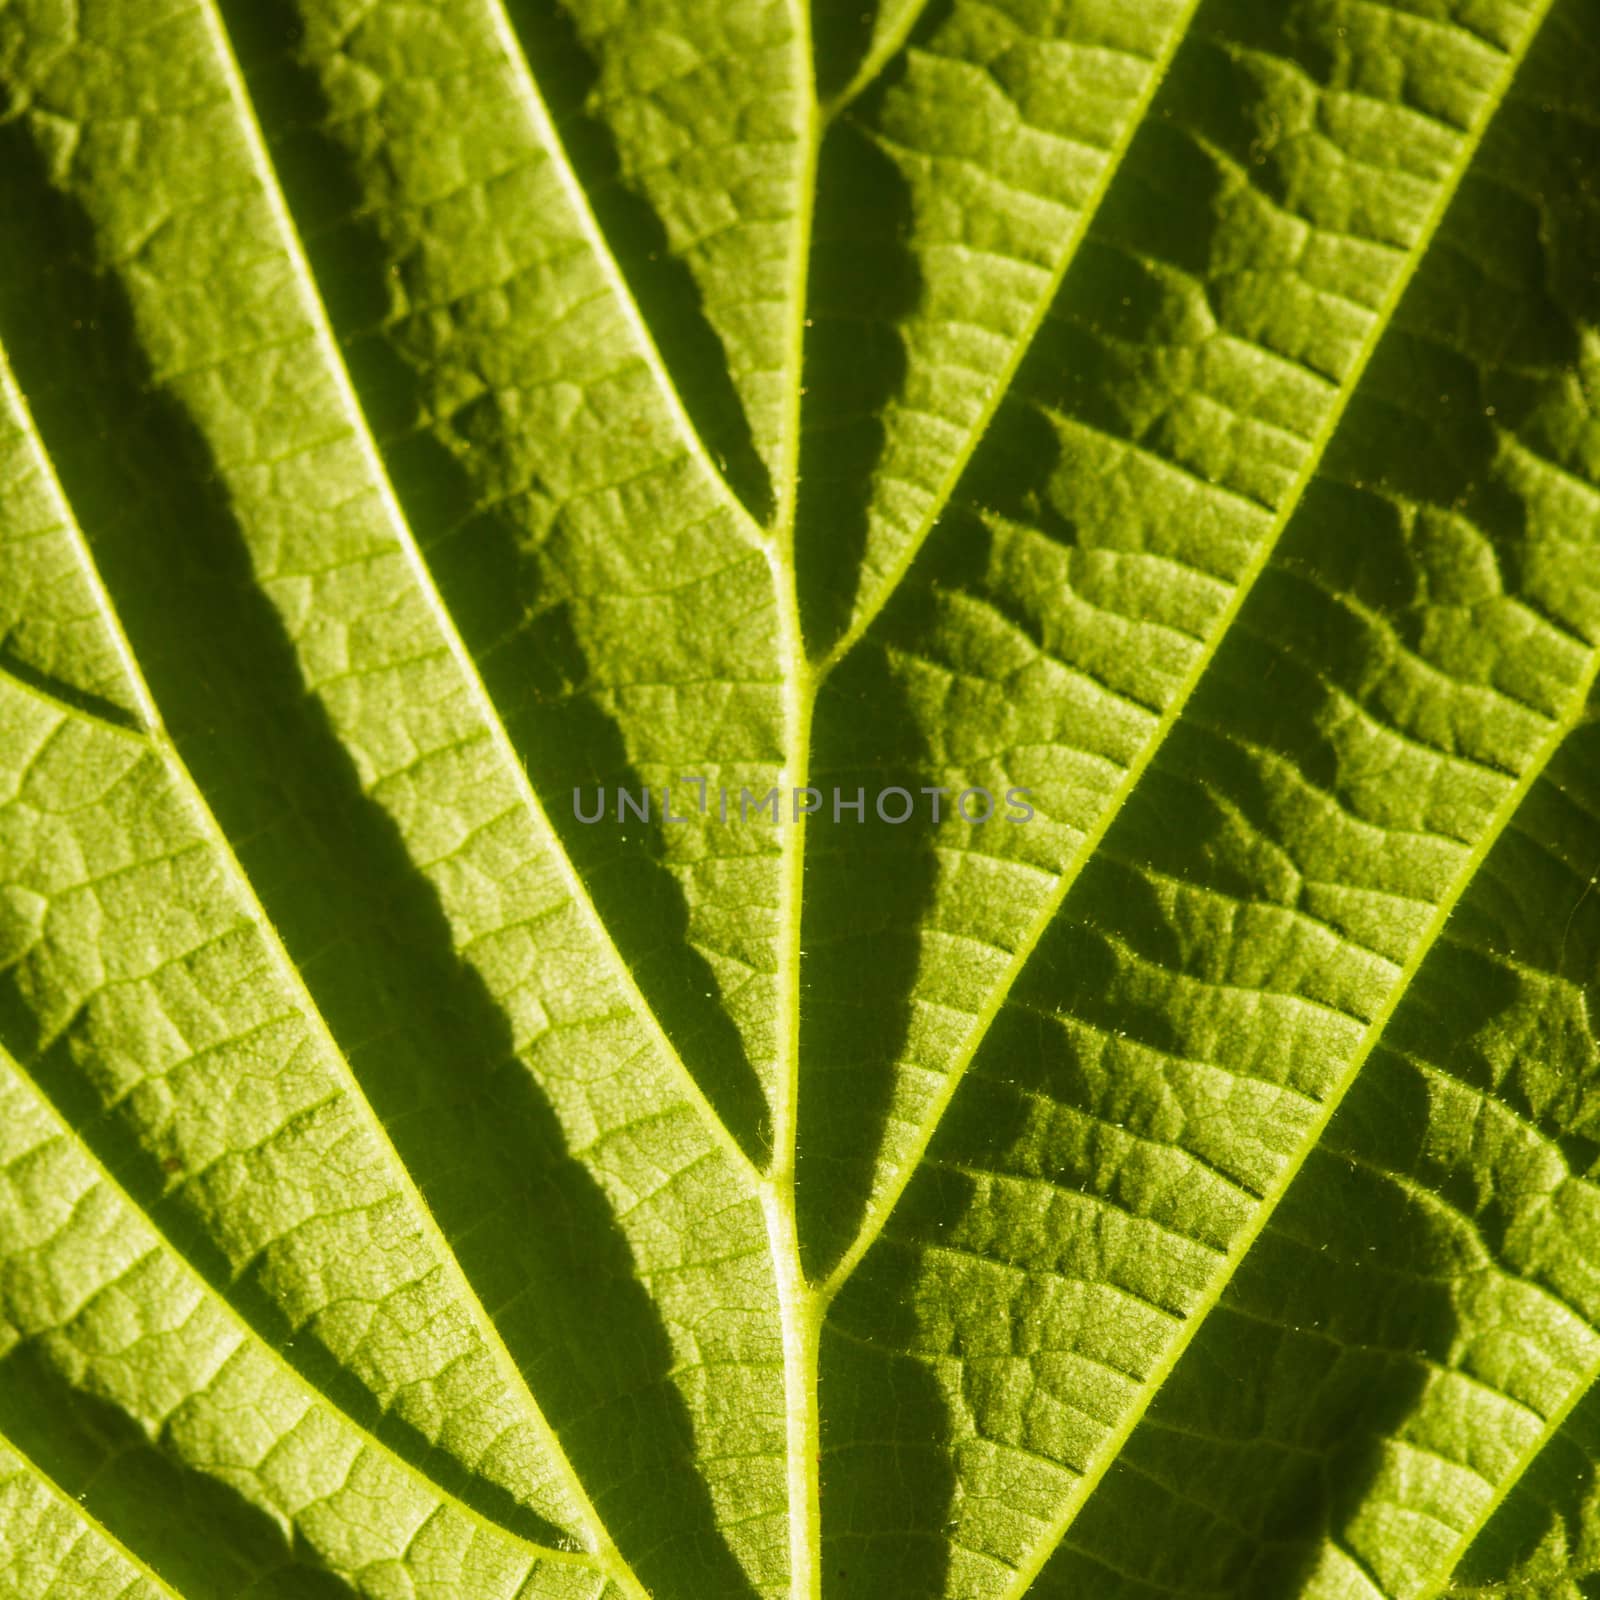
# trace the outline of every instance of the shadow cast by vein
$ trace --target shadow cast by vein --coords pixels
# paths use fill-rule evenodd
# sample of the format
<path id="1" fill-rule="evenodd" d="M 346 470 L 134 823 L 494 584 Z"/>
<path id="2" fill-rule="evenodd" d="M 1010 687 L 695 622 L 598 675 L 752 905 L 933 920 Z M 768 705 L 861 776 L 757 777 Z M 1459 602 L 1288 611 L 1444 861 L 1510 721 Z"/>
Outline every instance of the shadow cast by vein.
<path id="1" fill-rule="evenodd" d="M 867 1214 L 876 1160 L 882 1152 L 912 1041 L 916 982 L 923 969 L 924 919 L 937 905 L 941 846 L 948 843 L 948 823 L 936 824 L 924 788 L 946 778 L 936 727 L 929 727 L 908 687 L 906 662 L 938 658 L 942 596 L 984 590 L 993 535 L 975 506 L 1031 520 L 1064 546 L 1076 542 L 1073 526 L 1047 499 L 1060 443 L 1037 409 L 1020 402 L 1004 408 L 1003 424 L 983 443 L 964 482 L 962 498 L 935 529 L 870 631 L 839 664 L 818 694 L 813 733 L 813 781 L 829 797 L 836 788 L 850 798 L 861 787 L 868 798 L 865 823 L 813 821 L 808 836 L 802 928 L 802 1030 L 805 1078 L 797 1197 L 809 1270 L 825 1274 L 848 1246 Z M 874 816 L 873 797 L 889 786 L 906 788 L 917 804 L 910 820 L 894 826 Z"/>
<path id="2" fill-rule="evenodd" d="M 931 904 L 936 868 L 921 793 L 928 753 L 892 660 L 869 641 L 853 652 L 823 688 L 814 717 L 811 783 L 823 794 L 822 809 L 808 822 L 800 938 L 802 1087 L 795 1188 L 800 1237 L 808 1273 L 820 1279 L 843 1253 L 867 1212 L 875 1168 L 889 1122 L 911 1023 L 911 998 L 921 952 L 920 914 Z M 890 824 L 877 815 L 876 798 L 891 786 L 908 790 L 919 811 L 905 823 Z M 863 818 L 842 807 L 833 819 L 834 797 L 862 802 Z"/>
<path id="3" fill-rule="evenodd" d="M 824 1592 L 841 1600 L 940 1600 L 948 1594 L 950 1511 L 957 1495 L 950 1411 L 926 1351 L 919 1351 L 909 1284 L 890 1281 L 836 1302 L 821 1336 L 818 1379 L 822 1413 L 819 1471 L 822 1518 L 822 1575 Z"/>
<path id="4" fill-rule="evenodd" d="M 818 99 L 825 104 L 849 84 L 866 59 L 874 36 L 875 26 L 887 0 L 813 0 L 810 10 L 813 60 Z"/>
<path id="5" fill-rule="evenodd" d="M 814 657 L 825 654 L 847 627 L 865 576 L 869 518 L 887 448 L 886 409 L 904 390 L 909 368 L 901 324 L 919 307 L 924 274 L 911 244 L 914 219 L 911 184 L 873 133 L 883 102 L 904 75 L 903 55 L 858 102 L 826 129 L 819 154 L 807 282 L 807 324 L 800 417 L 801 440 L 794 541 L 797 586 L 805 646 Z M 936 27 L 949 6 L 942 0 L 921 19 L 921 32 Z"/>
<path id="6" fill-rule="evenodd" d="M 307 696 L 282 619 L 253 580 L 249 552 L 203 438 L 179 404 L 152 381 L 121 283 L 98 267 L 95 234 L 76 200 L 54 188 L 23 121 L 0 127 L 0 210 L 24 223 L 0 237 L 0 335 L 168 728 L 377 1115 L 424 1196 L 625 1556 L 637 1556 L 644 1581 L 675 1585 L 692 1570 L 698 1592 L 748 1600 L 752 1587 L 723 1541 L 694 1458 L 693 1424 L 671 1377 L 675 1353 L 597 1181 L 574 1157 L 545 1097 L 514 1053 L 510 1024 L 475 971 L 461 961 L 435 890 L 416 869 L 391 818 L 369 797 L 319 703 Z M 73 1032 L 38 1061 L 35 1019 L 10 983 L 4 988 L 6 1041 L 108 1166 L 215 1286 L 227 1284 L 226 1262 L 156 1155 L 121 1113 L 106 1114 L 72 1059 Z M 249 1274 L 226 1291 L 235 1308 L 306 1376 L 395 1452 L 486 1517 L 537 1541 L 553 1532 L 536 1516 L 397 1418 L 305 1336 L 294 1339 L 259 1281 Z"/>
<path id="7" fill-rule="evenodd" d="M 646 1000 L 735 1138 L 751 1157 L 762 1158 L 770 1139 L 765 1095 L 736 1024 L 720 1002 L 716 971 L 690 940 L 690 904 L 670 861 L 668 833 L 655 806 L 648 825 L 585 827 L 573 817 L 573 791 L 581 788 L 587 806 L 598 786 L 639 794 L 646 786 L 599 691 L 570 607 L 513 506 L 488 506 L 474 457 L 452 450 L 420 420 L 431 413 L 425 373 L 412 364 L 393 328 L 386 248 L 367 210 L 348 152 L 327 131 L 330 111 L 316 73 L 292 54 L 298 27 L 290 0 L 246 4 L 222 3 L 287 195 L 364 411 L 382 447 L 385 468 L 455 623 L 569 858 Z M 570 27 L 553 21 L 540 46 L 557 57 L 580 48 Z M 572 60 L 562 67 L 587 84 L 592 68 Z M 613 182 L 614 204 L 638 206 Z M 603 140 L 603 129 L 583 122 L 588 139 Z M 663 309 L 664 322 L 674 326 L 686 316 Z M 595 183 L 609 167 L 595 154 Z"/>
<path id="8" fill-rule="evenodd" d="M 130 1418 L 105 1400 L 72 1385 L 39 1347 L 24 1343 L 0 1358 L 0 1432 L 38 1467 L 63 1494 L 83 1503 L 110 1533 L 186 1600 L 235 1600 L 246 1593 L 254 1600 L 350 1600 L 355 1591 L 323 1565 L 297 1533 L 286 1539 L 282 1524 L 218 1477 L 197 1471 L 152 1443 Z"/>
<path id="9" fill-rule="evenodd" d="M 810 782 L 824 793 L 823 809 L 808 825 L 801 931 L 802 1110 L 797 1171 L 797 1205 L 808 1272 L 822 1274 L 846 1247 L 868 1205 L 874 1163 L 891 1109 L 918 961 L 917 919 L 932 899 L 935 863 L 916 838 L 920 821 L 891 826 L 876 815 L 875 798 L 887 786 L 907 787 L 916 797 L 927 752 L 892 662 L 867 639 L 839 665 L 819 694 L 813 722 Z M 883 410 L 904 388 L 908 362 L 899 325 L 921 300 L 922 273 L 910 244 L 913 216 L 910 183 L 872 135 L 872 122 L 904 69 L 901 61 L 825 133 L 819 156 L 809 263 L 795 536 L 796 583 L 807 650 L 820 656 L 846 629 L 862 581 L 872 495 L 887 443 Z M 831 61 L 842 84 L 870 45 L 872 15 L 864 9 L 827 6 L 816 16 L 818 68 Z M 831 819 L 833 793 L 849 798 L 865 794 L 865 820 Z"/>

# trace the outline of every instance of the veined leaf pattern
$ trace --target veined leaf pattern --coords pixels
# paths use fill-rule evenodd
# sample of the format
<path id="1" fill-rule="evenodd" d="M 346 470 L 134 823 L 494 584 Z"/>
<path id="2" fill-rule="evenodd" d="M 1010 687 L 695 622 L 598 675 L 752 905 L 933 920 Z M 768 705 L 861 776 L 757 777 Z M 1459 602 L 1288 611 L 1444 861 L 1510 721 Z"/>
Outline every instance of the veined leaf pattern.
<path id="1" fill-rule="evenodd" d="M 0 1596 L 746 1600 L 1584 1596 L 1600 1574 L 1600 1044 L 1600 4 L 1566 0 L 0 0 Z"/>

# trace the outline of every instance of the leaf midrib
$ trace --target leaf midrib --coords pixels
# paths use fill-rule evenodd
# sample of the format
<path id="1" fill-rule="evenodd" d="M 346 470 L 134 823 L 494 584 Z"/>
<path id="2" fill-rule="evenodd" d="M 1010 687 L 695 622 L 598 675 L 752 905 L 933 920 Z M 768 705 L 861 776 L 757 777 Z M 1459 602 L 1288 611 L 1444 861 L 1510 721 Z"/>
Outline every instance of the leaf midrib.
<path id="1" fill-rule="evenodd" d="M 1298 509 L 1371 361 L 1483 141 L 1489 122 L 1503 101 L 1522 57 L 1505 53 L 1499 90 L 1484 98 L 1469 129 L 1460 130 L 1454 170 L 1435 195 L 1427 218 L 1369 320 L 1364 339 L 1307 449 L 1295 479 L 1156 727 L 1078 848 L 968 1033 L 968 1042 L 948 1073 L 913 1154 L 878 1192 L 854 1242 L 825 1279 L 812 1284 L 800 1276 L 792 1191 L 799 1088 L 800 887 L 804 877 L 804 821 L 786 839 L 783 937 L 779 957 L 782 1056 L 772 1164 L 760 1184 L 780 1298 L 790 1412 L 790 1535 L 793 1600 L 810 1600 L 820 1592 L 820 1572 L 802 1548 L 820 1539 L 814 1449 L 817 1344 L 829 1307 L 884 1228 L 986 1033 L 1073 884 L 1177 724 Z M 800 640 L 794 549 L 800 354 L 791 356 L 792 376 L 777 538 L 767 547 L 785 646 L 786 779 L 798 787 L 809 784 L 809 737 L 819 695 L 834 669 L 859 645 L 898 587 L 958 487 L 970 459 L 1045 319 L 1069 268 L 1182 42 L 1199 0 L 1189 1 L 1084 206 L 1046 293 L 993 385 L 983 412 L 931 499 L 928 510 L 876 591 L 830 648 L 814 662 Z M 1253 1212 L 1252 1224 L 1213 1279 L 1211 1298 L 1188 1319 L 1146 1392 L 1153 1395 L 1228 1282 L 1354 1077 L 1483 855 L 1581 710 L 1554 728 L 1542 752 L 1513 788 L 1398 977 L 1301 1155 Z M 808 105 L 811 143 L 806 176 L 807 200 L 825 127 L 864 91 L 913 30 L 923 6 L 909 5 L 888 45 L 871 52 L 845 90 L 826 106 Z M 810 203 L 797 215 L 796 286 L 790 305 L 804 316 Z M 1142 1415 L 1135 1407 L 1101 1453 L 1100 1465 L 1075 1499 L 1081 1505 Z M 1029 1567 L 1020 1569 L 1005 1594 L 1023 1594 L 1075 1515 L 1075 1505 Z M 806 1512 L 796 1515 L 795 1444 L 804 1446 Z M 607 244 L 596 228 L 592 237 L 621 294 L 627 293 Z M 794 1389 L 798 1359 L 812 1420 L 797 1420 Z M 1526 31 L 1530 43 L 1551 7 L 1543 0 Z"/>

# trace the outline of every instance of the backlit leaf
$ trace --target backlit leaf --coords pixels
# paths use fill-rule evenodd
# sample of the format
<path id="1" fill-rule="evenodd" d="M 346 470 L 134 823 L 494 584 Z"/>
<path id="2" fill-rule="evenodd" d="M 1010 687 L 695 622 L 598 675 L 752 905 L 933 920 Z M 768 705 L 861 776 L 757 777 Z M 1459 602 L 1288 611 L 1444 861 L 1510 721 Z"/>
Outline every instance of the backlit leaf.
<path id="1" fill-rule="evenodd" d="M 0 0 L 0 1597 L 162 1600 L 918 1600 L 1412 1600 L 1600 1593 L 1600 70 L 1597 0 Z"/>

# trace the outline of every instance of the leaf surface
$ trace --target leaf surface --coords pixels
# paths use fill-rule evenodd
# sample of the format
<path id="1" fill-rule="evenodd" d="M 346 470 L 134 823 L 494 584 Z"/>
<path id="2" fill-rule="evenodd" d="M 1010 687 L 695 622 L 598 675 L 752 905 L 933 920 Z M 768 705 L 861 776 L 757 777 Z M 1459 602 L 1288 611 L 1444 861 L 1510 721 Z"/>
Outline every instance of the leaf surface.
<path id="1" fill-rule="evenodd" d="M 1600 1224 L 1593 1017 L 1600 974 L 1600 11 L 1591 0 L 1076 0 L 450 0 L 3 0 L 0 7 L 0 1216 L 0 1594 L 162 1597 L 1037 1597 L 1582 1595 L 1598 1571 Z"/>

